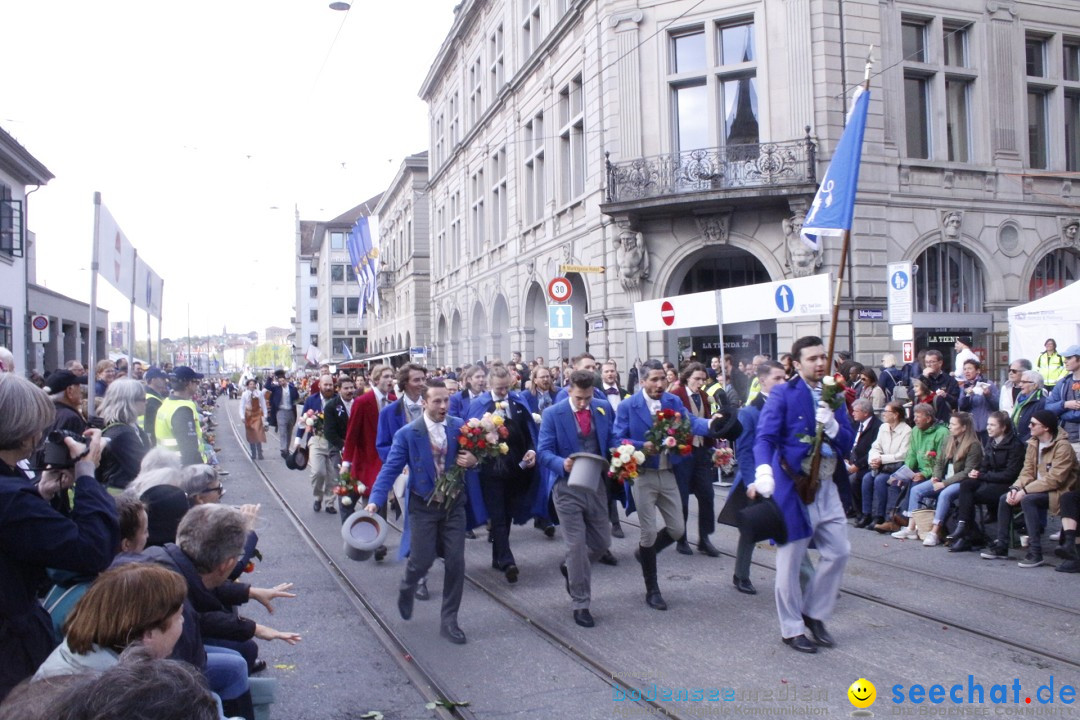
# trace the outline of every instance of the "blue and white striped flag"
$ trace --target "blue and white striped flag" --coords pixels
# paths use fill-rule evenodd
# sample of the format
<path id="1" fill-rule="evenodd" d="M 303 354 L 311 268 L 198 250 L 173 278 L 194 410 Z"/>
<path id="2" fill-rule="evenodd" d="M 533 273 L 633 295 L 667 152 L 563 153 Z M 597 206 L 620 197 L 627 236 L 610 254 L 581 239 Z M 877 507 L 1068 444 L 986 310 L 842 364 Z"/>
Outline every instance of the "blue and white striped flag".
<path id="1" fill-rule="evenodd" d="M 821 249 L 821 236 L 839 237 L 851 229 L 870 93 L 861 87 L 856 91 L 846 125 L 802 227 L 801 238 L 808 246 L 817 251 Z"/>

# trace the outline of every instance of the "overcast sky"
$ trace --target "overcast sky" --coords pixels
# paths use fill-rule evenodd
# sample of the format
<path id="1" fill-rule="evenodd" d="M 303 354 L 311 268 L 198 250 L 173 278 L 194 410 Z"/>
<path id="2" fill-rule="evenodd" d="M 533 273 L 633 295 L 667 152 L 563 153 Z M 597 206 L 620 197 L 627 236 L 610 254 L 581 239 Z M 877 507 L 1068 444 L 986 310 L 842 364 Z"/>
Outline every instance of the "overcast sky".
<path id="1" fill-rule="evenodd" d="M 88 301 L 94 191 L 101 191 L 104 203 L 144 259 L 164 278 L 164 336 L 185 335 L 189 301 L 192 334 L 256 330 L 269 325 L 288 326 L 295 300 L 294 206 L 302 219 L 329 220 L 387 187 L 404 156 L 428 149 L 427 106 L 418 99 L 419 86 L 452 22 L 455 0 L 357 0 L 348 14 L 328 9 L 328 0 L 194 0 L 170 4 L 137 0 L 0 0 L 5 31 L 0 53 L 5 78 L 0 96 L 0 124 L 57 176 L 28 200 L 28 227 L 38 235 L 38 283 Z M 110 320 L 127 320 L 129 304 L 102 281 L 101 305 L 110 311 Z M 145 315 L 136 310 L 137 338 L 145 337 Z"/>

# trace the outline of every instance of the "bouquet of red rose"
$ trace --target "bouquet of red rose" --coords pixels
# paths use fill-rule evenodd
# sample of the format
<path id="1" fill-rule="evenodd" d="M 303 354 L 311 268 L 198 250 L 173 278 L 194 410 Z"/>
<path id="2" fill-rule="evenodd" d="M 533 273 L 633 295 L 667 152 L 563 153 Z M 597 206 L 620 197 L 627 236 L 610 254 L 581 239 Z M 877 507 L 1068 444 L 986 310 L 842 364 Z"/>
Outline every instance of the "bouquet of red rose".
<path id="1" fill-rule="evenodd" d="M 727 441 L 721 441 L 720 446 L 716 448 L 713 454 L 713 461 L 714 467 L 718 468 L 725 473 L 729 472 L 733 468 L 735 461 L 734 451 L 729 445 Z"/>
<path id="2" fill-rule="evenodd" d="M 350 469 L 343 467 L 337 479 L 337 483 L 333 490 L 334 494 L 340 497 L 343 505 L 348 506 L 352 504 L 351 493 L 362 496 L 367 493 L 368 489 L 364 483 L 352 478 Z"/>
<path id="3" fill-rule="evenodd" d="M 470 451 L 481 463 L 492 460 L 509 452 L 509 448 L 505 441 L 509 434 L 501 414 L 494 413 L 485 413 L 481 418 L 468 420 L 460 429 L 458 439 L 458 449 Z M 464 480 L 465 468 L 456 465 L 456 458 L 447 457 L 445 471 L 436 479 L 435 490 L 428 504 L 439 502 L 444 510 L 448 510 L 464 488 Z"/>
<path id="4" fill-rule="evenodd" d="M 692 451 L 692 441 L 693 435 L 689 420 L 680 413 L 669 409 L 660 409 L 655 416 L 653 425 L 646 434 L 645 441 L 652 443 L 654 450 L 651 454 L 669 453 L 667 454 L 689 455 Z"/>
<path id="5" fill-rule="evenodd" d="M 324 415 L 322 411 L 318 412 L 310 408 L 307 412 L 302 415 L 300 421 L 301 427 L 308 431 L 313 435 L 321 436 L 323 431 L 324 421 Z"/>

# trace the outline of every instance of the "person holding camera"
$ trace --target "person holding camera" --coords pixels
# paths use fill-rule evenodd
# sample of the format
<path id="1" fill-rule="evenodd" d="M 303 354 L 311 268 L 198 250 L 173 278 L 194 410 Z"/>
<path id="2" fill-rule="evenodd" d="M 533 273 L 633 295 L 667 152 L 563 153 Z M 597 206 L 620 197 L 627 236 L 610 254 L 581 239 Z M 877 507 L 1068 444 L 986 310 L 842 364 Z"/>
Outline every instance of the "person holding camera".
<path id="1" fill-rule="evenodd" d="M 6 659 L 0 665 L 0 700 L 19 682 L 32 675 L 56 646 L 51 619 L 36 598 L 38 590 L 46 581 L 46 567 L 96 575 L 108 567 L 120 544 L 120 534 L 115 503 L 94 476 L 102 451 L 101 432 L 88 429 L 85 438 L 61 433 L 51 434 L 45 444 L 44 468 L 39 474 L 29 469 L 26 462 L 55 418 L 51 398 L 29 381 L 13 374 L 0 376 L 0 655 Z M 52 496 L 74 488 L 74 503 L 70 515 L 60 514 L 49 505 Z"/>

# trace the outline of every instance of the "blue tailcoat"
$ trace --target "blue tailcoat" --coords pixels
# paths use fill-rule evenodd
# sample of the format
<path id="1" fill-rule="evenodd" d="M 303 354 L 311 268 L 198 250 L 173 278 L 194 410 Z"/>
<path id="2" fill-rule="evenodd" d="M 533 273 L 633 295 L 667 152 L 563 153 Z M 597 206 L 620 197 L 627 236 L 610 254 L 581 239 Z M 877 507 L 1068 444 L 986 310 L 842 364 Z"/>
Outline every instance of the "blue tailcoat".
<path id="1" fill-rule="evenodd" d="M 519 507 L 528 509 L 519 511 L 512 517 L 515 524 L 523 524 L 533 517 L 548 518 L 547 501 L 541 489 L 540 474 L 535 471 L 527 493 L 527 502 L 522 502 Z M 518 391 L 509 391 L 507 395 L 508 400 L 514 403 L 513 411 L 515 415 L 521 412 L 530 435 L 532 449 L 536 449 L 538 442 L 538 428 L 526 399 Z M 481 418 L 485 413 L 494 411 L 494 402 L 490 391 L 486 391 L 471 401 L 465 416 L 466 419 Z M 470 473 L 475 479 L 477 490 L 476 494 L 479 505 L 473 505 L 473 511 L 480 522 L 486 522 L 488 514 L 479 491 L 479 471 Z"/>
<path id="2" fill-rule="evenodd" d="M 799 498 L 792 479 L 781 469 L 780 457 L 794 470 L 801 468 L 802 460 L 811 454 L 812 446 L 799 440 L 799 434 L 813 436 L 816 429 L 816 409 L 810 387 L 797 375 L 793 379 L 774 387 L 762 409 L 757 425 L 754 446 L 754 465 L 771 464 L 775 483 L 774 499 L 781 509 L 788 531 L 789 541 L 812 537 L 813 532 L 806 507 Z M 850 453 L 854 439 L 854 432 L 845 408 L 843 404 L 834 414 L 840 428 L 835 438 L 826 439 L 836 452 L 838 461 Z"/>

